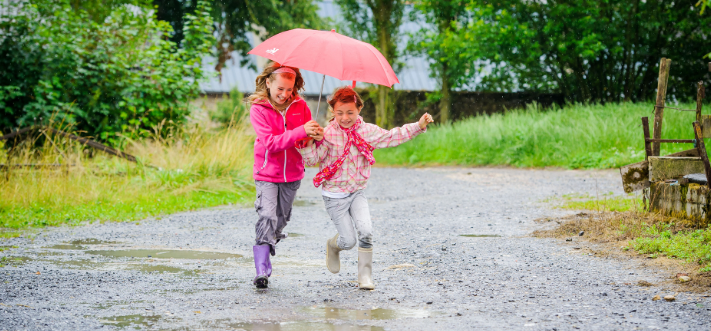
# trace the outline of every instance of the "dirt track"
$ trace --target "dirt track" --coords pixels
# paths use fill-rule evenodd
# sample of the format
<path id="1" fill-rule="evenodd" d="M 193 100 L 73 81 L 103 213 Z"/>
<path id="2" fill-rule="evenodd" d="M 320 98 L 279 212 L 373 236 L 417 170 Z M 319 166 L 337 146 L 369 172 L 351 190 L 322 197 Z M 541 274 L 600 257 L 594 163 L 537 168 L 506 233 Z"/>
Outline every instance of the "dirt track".
<path id="1" fill-rule="evenodd" d="M 541 201 L 552 196 L 573 193 L 603 194 L 611 191 L 621 195 L 619 175 L 614 171 L 595 172 L 497 169 L 375 169 L 367 192 L 374 224 L 375 292 L 356 289 L 356 250 L 343 253 L 342 273 L 334 275 L 325 270 L 325 240 L 335 233 L 317 189 L 310 184 L 314 169 L 308 170 L 287 232 L 293 234 L 278 246 L 269 290 L 257 292 L 251 284 L 254 270 L 251 254 L 256 216 L 253 207 L 223 208 L 181 214 L 135 223 L 94 224 L 78 227 L 45 229 L 32 238 L 14 238 L 1 244 L 19 246 L 0 253 L 8 261 L 0 273 L 0 330 L 76 330 L 129 328 L 170 330 L 227 329 L 266 330 L 415 330 L 501 329 L 546 330 L 618 330 L 647 329 L 698 330 L 711 326 L 711 299 L 695 294 L 678 293 L 676 302 L 652 301 L 654 294 L 669 294 L 663 286 L 637 287 L 639 279 L 660 285 L 669 277 L 668 272 L 642 268 L 639 261 L 596 258 L 576 249 L 576 242 L 533 238 L 528 235 L 538 226 L 533 219 L 564 214 Z"/>

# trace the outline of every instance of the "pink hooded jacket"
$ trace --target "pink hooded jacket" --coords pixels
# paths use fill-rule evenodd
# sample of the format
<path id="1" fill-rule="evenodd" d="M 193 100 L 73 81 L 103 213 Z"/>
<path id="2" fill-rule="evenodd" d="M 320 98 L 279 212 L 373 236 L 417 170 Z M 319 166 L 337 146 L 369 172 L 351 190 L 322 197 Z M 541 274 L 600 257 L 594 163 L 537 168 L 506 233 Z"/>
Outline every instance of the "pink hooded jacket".
<path id="1" fill-rule="evenodd" d="M 304 164 L 301 155 L 294 146 L 296 141 L 307 137 L 303 124 L 311 120 L 311 113 L 304 99 L 298 98 L 288 107 L 283 115 L 273 108 L 268 102 L 261 104 L 252 104 L 250 111 L 250 118 L 257 137 L 254 144 L 254 157 L 253 178 L 260 181 L 275 182 L 290 182 L 301 180 L 304 176 Z"/>

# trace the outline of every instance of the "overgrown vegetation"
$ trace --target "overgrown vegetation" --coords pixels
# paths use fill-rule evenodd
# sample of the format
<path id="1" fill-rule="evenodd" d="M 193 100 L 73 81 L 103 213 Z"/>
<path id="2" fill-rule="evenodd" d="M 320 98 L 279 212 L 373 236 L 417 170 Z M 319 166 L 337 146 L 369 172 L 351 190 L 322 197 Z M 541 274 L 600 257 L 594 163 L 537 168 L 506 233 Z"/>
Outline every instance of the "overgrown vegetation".
<path id="1" fill-rule="evenodd" d="M 205 1 L 198 1 L 195 13 L 185 16 L 184 39 L 180 47 L 167 39 L 173 31 L 169 23 L 155 19 L 152 3 L 148 0 L 112 1 L 98 4 L 96 0 L 88 3 L 68 0 L 24 0 L 6 2 L 0 22 L 0 101 L 0 130 L 7 131 L 15 128 L 47 123 L 52 119 L 74 125 L 76 130 L 116 145 L 120 142 L 119 136 L 146 137 L 152 134 L 151 128 L 159 124 L 166 126 L 182 124 L 189 112 L 187 103 L 199 94 L 198 83 L 205 75 L 202 69 L 202 58 L 210 53 L 214 43 L 210 10 Z"/>
<path id="2" fill-rule="evenodd" d="M 612 191 L 597 198 L 587 195 L 563 195 L 563 199 L 564 201 L 559 208 L 574 210 L 590 210 L 602 212 L 608 211 L 613 212 L 623 212 L 633 210 L 638 211 L 643 209 L 643 201 L 641 195 L 619 196 L 614 196 Z"/>
<path id="3" fill-rule="evenodd" d="M 212 120 L 224 126 L 237 125 L 242 124 L 242 121 L 247 118 L 248 112 L 247 106 L 244 101 L 244 96 L 235 86 L 230 93 L 229 96 L 225 95 L 222 96 L 222 100 L 217 101 L 215 109 L 210 111 L 209 115 Z"/>
<path id="4" fill-rule="evenodd" d="M 374 151 L 379 165 L 472 165 L 476 166 L 505 165 L 519 167 L 560 167 L 573 169 L 612 168 L 644 160 L 644 147 L 640 117 L 652 115 L 653 105 L 647 104 L 622 103 L 601 105 L 572 105 L 562 109 L 542 110 L 531 107 L 526 110 L 516 110 L 500 114 L 478 116 L 450 124 L 442 124 L 429 128 L 427 133 L 419 136 L 413 141 L 394 148 Z M 663 138 L 694 139 L 691 123 L 695 120 L 694 112 L 683 112 L 668 110 L 664 116 Z M 689 144 L 662 144 L 662 153 L 670 153 L 692 148 Z M 695 105 L 683 104 L 679 108 L 694 109 Z"/>
<path id="5" fill-rule="evenodd" d="M 51 225 L 76 224 L 86 221 L 132 221 L 182 211 L 241 202 L 252 198 L 253 186 L 251 175 L 253 137 L 250 128 L 243 126 L 230 126 L 211 133 L 199 125 L 189 129 L 157 128 L 152 139 L 128 140 L 126 151 L 138 157 L 141 163 L 136 164 L 98 152 L 91 158 L 92 152 L 75 142 L 45 132 L 34 140 L 25 140 L 0 162 L 5 164 L 58 163 L 71 166 L 38 169 L 12 168 L 0 172 L 0 227 L 18 229 Z M 40 139 L 44 141 L 39 148 L 35 148 Z"/>
<path id="6" fill-rule="evenodd" d="M 680 259 L 698 267 L 700 272 L 711 271 L 711 226 L 699 228 L 699 223 L 692 220 L 670 217 L 655 213 L 646 212 L 639 196 L 631 197 L 609 196 L 597 199 L 590 199 L 586 196 L 563 196 L 562 208 L 595 211 L 590 213 L 581 213 L 558 219 L 543 219 L 538 222 L 556 221 L 559 225 L 553 229 L 535 231 L 534 236 L 551 237 L 576 237 L 583 231 L 585 239 L 597 242 L 621 242 L 624 250 L 630 249 L 642 254 L 647 254 L 651 258 L 663 256 Z"/>

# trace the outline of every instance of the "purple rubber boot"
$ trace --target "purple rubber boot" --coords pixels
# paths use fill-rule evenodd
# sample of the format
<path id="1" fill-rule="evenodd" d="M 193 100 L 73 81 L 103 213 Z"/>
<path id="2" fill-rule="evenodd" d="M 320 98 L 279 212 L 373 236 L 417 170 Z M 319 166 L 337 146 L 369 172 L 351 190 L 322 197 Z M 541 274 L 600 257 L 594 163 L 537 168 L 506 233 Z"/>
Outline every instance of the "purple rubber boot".
<path id="1" fill-rule="evenodd" d="M 257 245 L 253 247 L 254 260 L 256 271 L 256 276 L 253 281 L 253 284 L 258 288 L 268 288 L 268 279 L 271 268 L 269 260 L 269 255 L 270 249 L 269 245 Z"/>
<path id="2" fill-rule="evenodd" d="M 269 254 L 267 254 L 266 261 L 266 271 L 267 277 L 270 277 L 272 273 L 272 267 Z"/>

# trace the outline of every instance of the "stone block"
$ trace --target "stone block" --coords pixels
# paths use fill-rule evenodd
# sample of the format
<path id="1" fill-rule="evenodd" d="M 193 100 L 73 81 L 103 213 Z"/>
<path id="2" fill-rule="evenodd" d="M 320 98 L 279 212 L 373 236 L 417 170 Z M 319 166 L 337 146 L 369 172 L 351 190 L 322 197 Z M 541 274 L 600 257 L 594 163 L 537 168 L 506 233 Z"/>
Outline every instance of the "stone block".
<path id="1" fill-rule="evenodd" d="M 649 171 L 650 181 L 653 182 L 669 179 L 675 179 L 689 174 L 698 173 L 704 173 L 705 169 L 700 157 L 675 157 L 663 156 L 661 157 L 649 156 Z"/>

